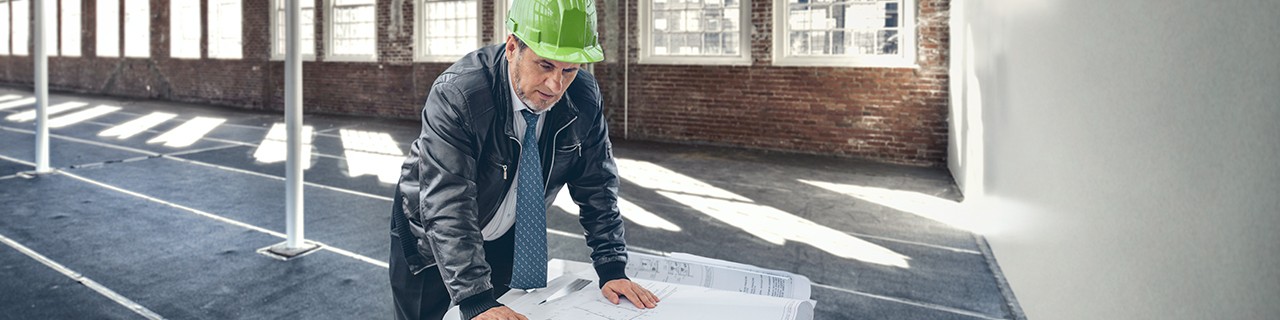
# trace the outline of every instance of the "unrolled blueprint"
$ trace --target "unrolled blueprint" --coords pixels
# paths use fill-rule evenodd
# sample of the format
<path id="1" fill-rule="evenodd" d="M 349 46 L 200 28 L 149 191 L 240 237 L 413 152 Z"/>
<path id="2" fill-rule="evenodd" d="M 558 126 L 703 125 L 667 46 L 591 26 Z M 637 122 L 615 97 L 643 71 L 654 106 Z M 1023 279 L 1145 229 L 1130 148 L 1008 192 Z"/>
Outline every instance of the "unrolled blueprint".
<path id="1" fill-rule="evenodd" d="M 810 300 L 792 299 L 749 294 L 702 287 L 638 279 L 633 280 L 648 289 L 662 300 L 654 309 L 640 309 L 625 299 L 616 305 L 604 298 L 598 290 L 581 290 L 559 299 L 539 304 L 545 298 L 538 295 L 529 295 L 512 302 L 509 306 L 532 320 L 547 319 L 620 320 L 683 319 L 701 316 L 718 319 L 769 320 L 812 320 L 814 304 Z M 586 288 L 597 288 L 594 283 Z"/>
<path id="2" fill-rule="evenodd" d="M 790 273 L 686 254 L 674 253 L 669 256 L 658 256 L 634 252 L 630 252 L 626 272 L 628 277 L 634 279 L 645 279 L 663 282 L 694 286 L 759 295 L 797 299 L 809 299 L 811 283 L 806 277 Z"/>

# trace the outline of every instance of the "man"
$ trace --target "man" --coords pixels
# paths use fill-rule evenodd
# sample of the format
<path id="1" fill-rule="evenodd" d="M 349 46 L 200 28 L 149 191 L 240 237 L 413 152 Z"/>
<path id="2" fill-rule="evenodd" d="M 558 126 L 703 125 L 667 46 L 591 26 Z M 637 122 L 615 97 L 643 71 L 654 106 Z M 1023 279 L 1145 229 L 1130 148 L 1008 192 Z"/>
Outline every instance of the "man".
<path id="1" fill-rule="evenodd" d="M 624 271 L 627 258 L 622 221 L 617 206 L 617 174 L 595 78 L 580 67 L 603 60 L 595 26 L 594 0 L 517 0 L 510 11 L 506 44 L 484 47 L 463 57 L 435 80 L 421 115 L 422 130 L 402 168 L 392 219 L 390 274 L 397 319 L 441 319 L 451 303 L 459 306 L 463 319 L 526 319 L 495 300 L 510 288 L 531 289 L 546 287 L 546 209 L 566 183 L 574 202 L 580 206 L 580 218 L 603 295 L 616 305 L 622 295 L 638 308 L 653 308 L 660 299 L 625 277 Z"/>

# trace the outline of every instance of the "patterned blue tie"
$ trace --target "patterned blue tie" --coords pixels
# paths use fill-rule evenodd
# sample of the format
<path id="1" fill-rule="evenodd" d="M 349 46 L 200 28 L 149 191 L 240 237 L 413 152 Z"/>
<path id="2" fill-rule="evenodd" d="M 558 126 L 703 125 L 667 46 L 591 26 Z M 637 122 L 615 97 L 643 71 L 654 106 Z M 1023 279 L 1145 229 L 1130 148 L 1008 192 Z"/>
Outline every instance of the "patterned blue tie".
<path id="1" fill-rule="evenodd" d="M 543 182 L 536 133 L 539 115 L 531 113 L 526 109 L 521 112 L 527 124 L 522 143 L 522 150 L 519 161 L 516 202 L 515 243 L 513 263 L 513 272 L 510 287 L 520 289 L 545 288 L 547 273 L 546 213 Z"/>

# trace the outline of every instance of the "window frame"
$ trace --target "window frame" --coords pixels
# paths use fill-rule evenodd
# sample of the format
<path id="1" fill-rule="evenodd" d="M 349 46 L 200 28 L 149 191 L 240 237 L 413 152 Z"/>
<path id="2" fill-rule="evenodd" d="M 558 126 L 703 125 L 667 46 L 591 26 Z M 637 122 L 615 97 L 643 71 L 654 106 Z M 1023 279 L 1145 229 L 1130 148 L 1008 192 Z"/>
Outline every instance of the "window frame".
<path id="1" fill-rule="evenodd" d="M 377 30 L 377 1 L 375 0 L 372 5 L 374 9 L 373 20 L 374 29 L 373 40 L 374 47 L 371 54 L 336 54 L 335 46 L 333 42 L 335 33 L 333 32 L 335 21 L 333 13 L 336 0 L 323 0 L 325 17 L 324 22 L 324 60 L 336 62 L 378 62 L 378 50 L 379 36 Z"/>
<path id="2" fill-rule="evenodd" d="M 281 28 L 277 28 L 278 24 L 287 29 L 287 26 L 282 26 L 283 22 L 279 22 L 275 9 L 278 2 L 282 4 L 288 0 L 270 0 L 271 5 L 269 23 L 272 25 L 269 27 L 270 31 L 271 53 L 270 60 L 277 61 L 285 60 L 286 48 L 280 46 L 287 44 L 277 42 L 276 40 L 280 33 L 286 32 Z M 314 22 L 311 29 L 313 40 L 312 53 L 305 53 L 305 49 L 300 55 L 303 61 L 316 61 L 315 46 L 316 42 L 315 35 L 316 27 Z M 312 5 L 312 9 L 313 21 L 317 20 L 313 17 L 316 13 L 314 0 L 300 0 L 300 15 L 302 14 L 301 2 L 311 1 Z M 305 41 L 299 41 L 304 45 Z M 304 34 L 300 32 L 300 35 Z"/>
<path id="3" fill-rule="evenodd" d="M 414 52 L 414 62 L 454 62 L 466 55 L 466 53 L 454 55 L 429 55 L 425 53 L 426 44 L 425 39 L 424 25 L 426 22 L 423 16 L 425 13 L 425 4 L 429 0 L 415 0 L 415 6 L 413 40 Z M 475 46 L 480 47 L 485 45 L 481 37 L 482 31 L 482 20 L 483 7 L 480 0 L 459 0 L 462 1 L 474 1 L 476 4 L 476 22 L 474 26 L 476 29 L 476 39 Z M 505 0 L 494 0 L 495 4 Z"/>
<path id="4" fill-rule="evenodd" d="M 215 17 L 214 12 L 214 7 L 225 2 L 235 1 L 237 5 L 237 10 L 233 13 L 239 15 L 239 28 L 233 32 L 227 32 L 227 34 L 235 34 L 236 46 L 235 54 L 231 55 L 222 55 L 220 50 L 214 49 L 223 42 L 214 39 L 222 38 L 214 35 L 222 35 L 224 31 L 220 28 L 216 29 L 212 28 L 208 29 L 207 43 L 205 56 L 209 59 L 230 60 L 236 60 L 243 59 L 244 53 L 244 39 L 243 34 L 244 16 L 243 12 L 244 8 L 244 0 L 207 0 L 206 12 L 209 17 L 207 21 L 221 21 L 222 16 Z"/>
<path id="5" fill-rule="evenodd" d="M 899 7 L 900 30 L 899 35 L 899 54 L 895 56 L 878 56 L 864 55 L 842 56 L 790 56 L 789 36 L 790 32 L 788 0 L 773 0 L 772 64 L 778 66 L 852 67 L 871 68 L 919 68 L 917 57 L 918 45 L 916 37 L 918 32 L 918 24 L 916 20 L 917 4 L 915 0 L 897 0 Z"/>
<path id="6" fill-rule="evenodd" d="M 493 28 L 494 26 L 493 35 L 493 42 L 490 44 L 500 44 L 506 42 L 506 37 L 509 33 L 506 29 L 506 21 L 508 17 L 509 5 L 507 3 L 515 0 L 493 0 L 495 9 Z"/>
<path id="7" fill-rule="evenodd" d="M 748 66 L 753 64 L 750 33 L 753 28 L 753 24 L 750 18 L 752 0 L 741 0 L 739 4 L 739 48 L 737 56 L 677 56 L 655 55 L 653 51 L 652 37 L 653 33 L 651 29 L 653 11 L 652 6 L 653 0 L 640 0 L 637 7 L 638 22 L 637 20 L 639 53 L 637 63 L 642 64 L 685 65 L 715 65 Z"/>

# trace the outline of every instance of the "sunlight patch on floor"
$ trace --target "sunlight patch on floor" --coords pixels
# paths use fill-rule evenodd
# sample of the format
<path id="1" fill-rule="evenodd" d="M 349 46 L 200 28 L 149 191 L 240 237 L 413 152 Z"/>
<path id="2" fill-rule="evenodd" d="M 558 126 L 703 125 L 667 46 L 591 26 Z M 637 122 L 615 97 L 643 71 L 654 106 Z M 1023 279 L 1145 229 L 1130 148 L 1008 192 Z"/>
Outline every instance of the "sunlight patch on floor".
<path id="1" fill-rule="evenodd" d="M 262 141 L 256 149 L 253 155 L 256 161 L 263 163 L 272 163 L 283 162 L 287 160 L 287 132 L 285 123 L 274 123 Z M 311 159 L 313 130 L 313 126 L 303 126 L 301 130 L 301 153 L 300 158 L 305 160 L 301 163 L 303 171 L 309 169 L 312 163 Z"/>
<path id="2" fill-rule="evenodd" d="M 0 110 L 4 110 L 8 109 L 15 108 L 32 105 L 36 103 L 36 98 L 33 97 L 14 101 L 6 101 L 12 99 L 5 99 L 6 102 L 0 103 Z M 20 96 L 12 95 L 8 95 L 4 96 L 7 98 L 9 97 L 20 98 Z"/>
<path id="3" fill-rule="evenodd" d="M 834 192 L 850 196 L 859 200 L 865 201 L 948 225 L 955 228 L 980 234 L 986 234 L 992 230 L 993 222 L 988 217 L 968 208 L 960 203 L 930 195 L 917 192 L 827 182 L 804 180 L 797 181 Z"/>
<path id="4" fill-rule="evenodd" d="M 89 103 L 73 101 L 50 106 L 47 109 L 46 116 L 51 116 L 88 105 Z M 37 116 L 36 109 L 32 109 L 10 115 L 4 119 L 15 122 L 23 122 L 35 120 Z"/>
<path id="5" fill-rule="evenodd" d="M 127 139 L 135 135 L 171 119 L 176 117 L 175 114 L 159 112 L 154 112 L 147 115 L 113 127 L 99 133 L 98 136 L 106 137 L 115 136 L 120 140 Z"/>
<path id="6" fill-rule="evenodd" d="M 100 105 L 95 107 L 52 119 L 48 122 L 48 126 L 52 128 L 59 128 L 71 125 L 94 118 L 114 112 L 118 111 L 122 108 L 118 107 L 105 105 Z"/>
<path id="7" fill-rule="evenodd" d="M 770 206 L 758 204 L 747 198 L 649 162 L 624 159 L 617 159 L 619 171 L 634 173 L 623 177 L 628 181 L 652 190 L 662 196 L 707 215 L 723 223 L 740 229 L 754 236 L 776 245 L 783 245 L 790 241 L 807 244 L 836 256 L 871 263 L 909 269 L 909 257 L 883 247 Z"/>
<path id="8" fill-rule="evenodd" d="M 675 232 L 679 232 L 683 230 L 677 225 L 647 210 L 624 198 L 618 197 L 618 205 L 621 215 L 626 219 L 638 225 L 650 228 L 660 229 Z M 580 208 L 572 199 L 567 185 L 560 190 L 553 203 L 553 206 L 561 209 L 572 215 L 578 216 Z"/>
<path id="9" fill-rule="evenodd" d="M 174 148 L 190 146 L 226 121 L 226 119 L 206 117 L 196 117 L 157 137 L 147 141 L 148 145 L 163 142 L 165 146 Z"/>
<path id="10" fill-rule="evenodd" d="M 344 149 L 344 156 L 347 164 L 348 176 L 353 177 L 364 175 L 375 175 L 381 183 L 392 184 L 397 182 L 399 178 L 401 165 L 406 157 L 389 133 L 348 129 L 341 129 L 340 134 Z"/>

